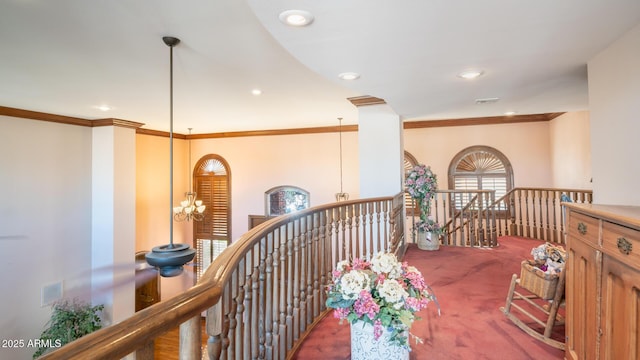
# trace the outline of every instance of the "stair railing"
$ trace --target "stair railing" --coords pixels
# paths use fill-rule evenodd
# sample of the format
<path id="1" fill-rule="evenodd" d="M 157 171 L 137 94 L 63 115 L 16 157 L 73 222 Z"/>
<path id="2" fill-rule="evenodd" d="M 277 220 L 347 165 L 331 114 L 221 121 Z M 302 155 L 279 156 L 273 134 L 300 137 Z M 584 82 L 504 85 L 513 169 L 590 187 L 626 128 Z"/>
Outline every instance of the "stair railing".
<path id="1" fill-rule="evenodd" d="M 441 244 L 445 246 L 459 246 L 490 247 L 497 246 L 497 237 L 506 235 L 527 237 L 564 245 L 564 216 L 561 203 L 565 201 L 584 203 L 592 203 L 592 190 L 541 188 L 514 188 L 496 201 L 494 190 L 438 190 L 430 206 L 432 217 L 443 226 L 445 232 L 441 238 Z M 418 215 L 407 210 L 407 214 L 411 219 L 408 224 L 414 225 Z M 407 205 L 408 209 L 413 209 L 416 205 Z"/>

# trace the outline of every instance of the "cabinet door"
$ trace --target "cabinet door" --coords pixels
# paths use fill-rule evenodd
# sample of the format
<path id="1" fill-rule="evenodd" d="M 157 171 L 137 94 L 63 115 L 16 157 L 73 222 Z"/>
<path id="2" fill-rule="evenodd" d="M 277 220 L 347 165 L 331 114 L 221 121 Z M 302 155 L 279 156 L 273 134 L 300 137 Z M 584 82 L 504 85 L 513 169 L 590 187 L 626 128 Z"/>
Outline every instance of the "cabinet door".
<path id="1" fill-rule="evenodd" d="M 596 359 L 599 339 L 598 330 L 599 319 L 598 314 L 598 287 L 599 271 L 602 257 L 600 252 L 570 234 L 568 241 L 568 254 L 565 290 L 566 294 L 566 355 L 567 359 L 579 360 Z"/>
<path id="2" fill-rule="evenodd" d="M 638 333 L 640 298 L 640 272 L 605 254 L 603 260 L 602 305 L 601 331 L 603 335 L 600 350 L 600 358 L 608 360 L 629 359 L 638 359 L 640 354 L 640 337 Z"/>

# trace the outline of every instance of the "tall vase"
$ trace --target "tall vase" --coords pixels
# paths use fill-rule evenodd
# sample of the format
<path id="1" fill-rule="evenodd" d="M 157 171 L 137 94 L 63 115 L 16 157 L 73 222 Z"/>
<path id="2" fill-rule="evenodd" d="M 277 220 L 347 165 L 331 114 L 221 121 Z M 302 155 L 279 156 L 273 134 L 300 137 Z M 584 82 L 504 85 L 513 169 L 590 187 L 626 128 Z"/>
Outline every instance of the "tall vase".
<path id="1" fill-rule="evenodd" d="M 417 236 L 417 245 L 419 249 L 432 251 L 439 250 L 439 237 L 431 232 L 428 232 L 419 230 Z"/>
<path id="2" fill-rule="evenodd" d="M 409 349 L 389 342 L 390 332 L 385 329 L 382 335 L 375 341 L 374 336 L 373 325 L 361 321 L 357 321 L 351 324 L 351 360 L 409 360 Z"/>

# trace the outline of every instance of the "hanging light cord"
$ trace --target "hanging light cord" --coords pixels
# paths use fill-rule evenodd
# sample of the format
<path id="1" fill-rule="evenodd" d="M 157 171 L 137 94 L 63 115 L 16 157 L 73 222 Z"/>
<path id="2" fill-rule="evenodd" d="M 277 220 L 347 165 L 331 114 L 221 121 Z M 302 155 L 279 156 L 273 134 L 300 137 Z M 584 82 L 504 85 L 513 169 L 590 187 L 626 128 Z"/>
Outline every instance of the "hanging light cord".
<path id="1" fill-rule="evenodd" d="M 169 248 L 173 248 L 173 210 L 172 206 L 173 200 L 173 45 L 170 45 L 170 112 L 170 129 L 169 133 L 170 145 L 170 149 L 169 153 L 170 159 L 170 165 L 169 169 L 170 173 L 170 181 L 169 202 L 170 212 L 169 221 L 170 227 Z"/>
<path id="2" fill-rule="evenodd" d="M 188 128 L 189 132 L 189 137 L 188 144 L 189 144 L 188 148 L 189 154 L 188 158 L 189 174 L 189 192 L 193 194 L 192 183 L 191 164 L 191 134 L 192 128 Z"/>

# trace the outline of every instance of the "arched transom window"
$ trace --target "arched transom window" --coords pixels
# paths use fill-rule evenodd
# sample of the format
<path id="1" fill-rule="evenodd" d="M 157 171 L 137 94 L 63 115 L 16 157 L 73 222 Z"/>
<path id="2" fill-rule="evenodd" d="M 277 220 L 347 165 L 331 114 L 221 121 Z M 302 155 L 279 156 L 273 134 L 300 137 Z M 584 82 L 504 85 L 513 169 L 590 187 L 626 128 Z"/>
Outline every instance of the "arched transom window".
<path id="1" fill-rule="evenodd" d="M 496 149 L 488 146 L 472 146 L 461 151 L 454 157 L 449 166 L 449 188 L 457 190 L 495 190 L 495 199 L 497 200 L 513 188 L 513 171 L 510 163 L 506 156 Z"/>

